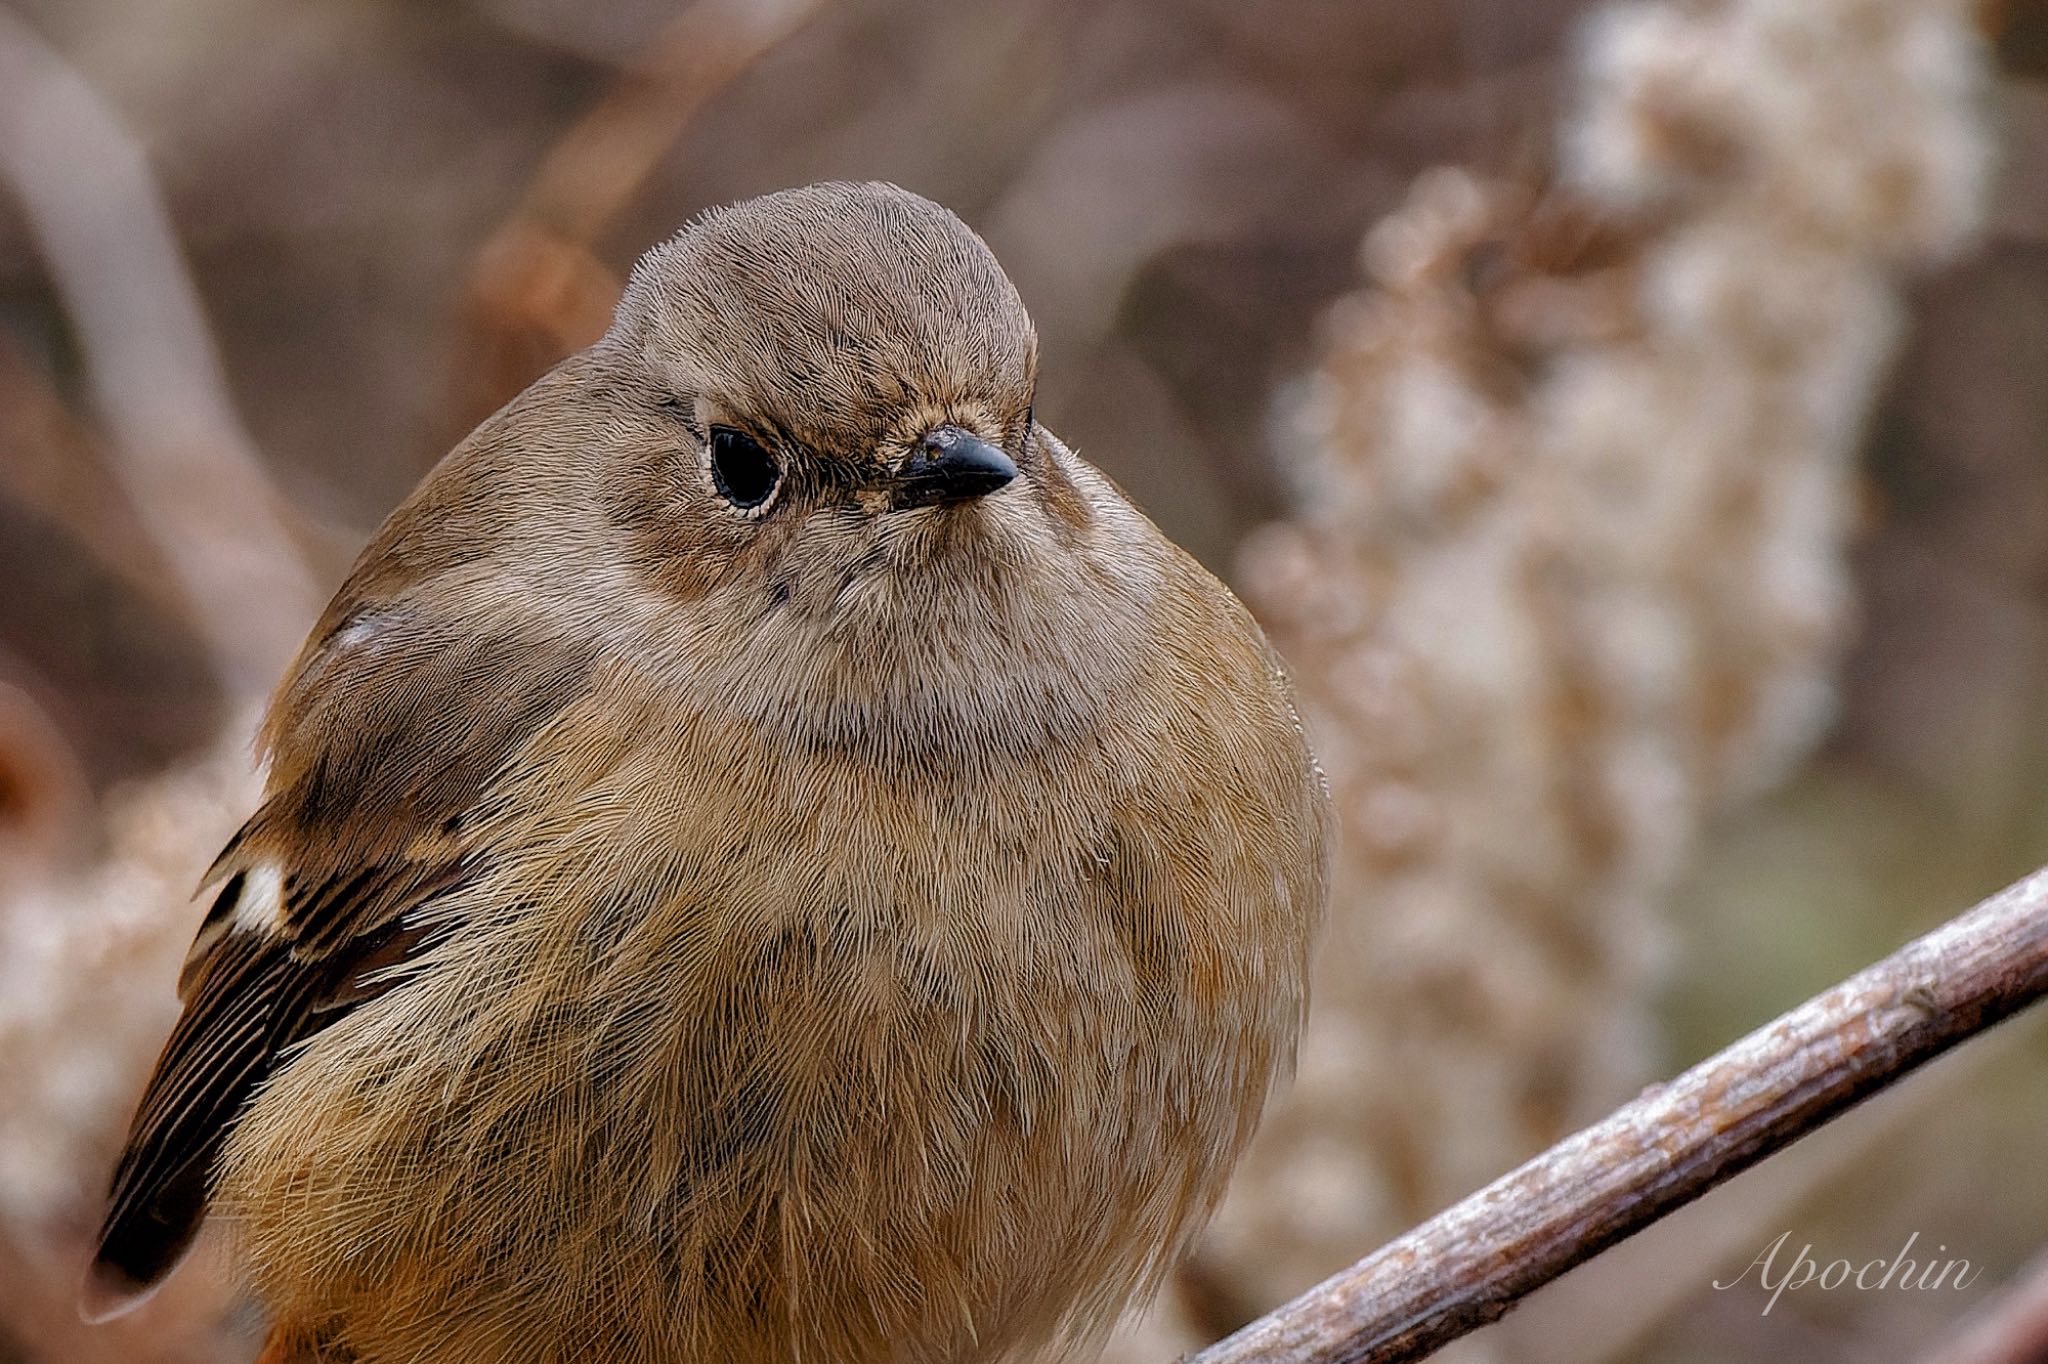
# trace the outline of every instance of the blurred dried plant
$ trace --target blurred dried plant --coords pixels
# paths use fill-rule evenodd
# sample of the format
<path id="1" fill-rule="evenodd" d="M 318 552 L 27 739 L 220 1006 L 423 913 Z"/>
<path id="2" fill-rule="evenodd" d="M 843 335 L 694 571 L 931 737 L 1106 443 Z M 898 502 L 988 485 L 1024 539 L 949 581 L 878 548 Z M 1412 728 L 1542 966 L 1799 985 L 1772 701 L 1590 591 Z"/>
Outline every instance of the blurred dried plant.
<path id="1" fill-rule="evenodd" d="M 608 324 L 622 281 L 595 255 L 594 241 L 637 192 L 704 103 L 822 9 L 825 0 L 699 0 L 680 11 L 645 53 L 625 67 L 604 98 L 565 133 L 550 151 L 513 212 L 480 248 L 464 302 L 464 330 L 450 443 L 569 353 L 594 342 Z"/>
<path id="2" fill-rule="evenodd" d="M 285 524 L 286 515 L 233 405 L 211 331 L 141 150 L 94 91 L 24 21 L 0 10 L 0 175 L 16 195 L 77 333 L 95 407 L 139 515 L 175 574 L 227 685 L 244 698 L 263 694 L 292 652 L 316 601 L 316 592 Z M 244 498 L 220 497 L 227 487 L 250 491 Z"/>
<path id="3" fill-rule="evenodd" d="M 1830 714 L 1830 677 L 1852 616 L 1843 556 L 1857 516 L 1857 438 L 1898 334 L 1900 279 L 1958 249 L 1976 223 L 1991 154 L 1979 104 L 1983 60 L 1965 8 L 1948 0 L 1726 1 L 1612 8 L 1589 23 L 1554 182 L 1536 187 L 1449 169 L 1428 175 L 1364 244 L 1370 287 L 1332 308 L 1320 360 L 1280 411 L 1281 444 L 1299 452 L 1300 511 L 1248 541 L 1241 562 L 1246 595 L 1295 667 L 1343 821 L 1334 915 L 1296 1089 L 1278 1106 L 1183 1287 L 1184 1345 L 1255 1315 L 1594 1115 L 1648 1076 L 1659 1043 L 1649 1010 L 1660 967 L 1660 904 L 1708 820 L 1777 779 L 1810 748 Z"/>
<path id="4" fill-rule="evenodd" d="M 102 815 L 103 853 L 83 865 L 31 866 L 20 881 L 0 884 L 0 1119 L 0 1359 L 10 1342 L 33 1359 L 78 1364 L 194 1364 L 250 1357 L 254 1339 L 232 1313 L 236 1302 L 227 1277 L 203 1255 L 140 1312 L 106 1328 L 87 1327 L 78 1317 L 74 1300 L 104 1199 L 104 1186 L 143 1077 L 177 1014 L 172 986 L 198 917 L 190 892 L 209 850 L 221 844 L 252 805 L 258 790 L 246 747 L 238 740 L 115 795 Z"/>

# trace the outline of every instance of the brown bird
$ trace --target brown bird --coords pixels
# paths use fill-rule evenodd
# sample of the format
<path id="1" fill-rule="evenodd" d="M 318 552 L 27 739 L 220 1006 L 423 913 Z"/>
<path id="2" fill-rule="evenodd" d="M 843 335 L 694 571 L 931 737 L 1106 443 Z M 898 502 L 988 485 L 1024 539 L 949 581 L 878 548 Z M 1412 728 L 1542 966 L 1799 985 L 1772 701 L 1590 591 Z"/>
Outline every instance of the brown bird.
<path id="1" fill-rule="evenodd" d="M 1079 1346 L 1172 1265 L 1213 1205 L 1294 1045 L 1325 880 L 1326 798 L 1278 661 L 1239 602 L 1032 417 L 1037 339 L 1018 295 L 982 241 L 944 208 L 893 186 L 825 184 L 712 211 L 640 261 L 608 335 L 531 386 L 456 448 L 379 530 L 313 631 L 265 721 L 266 798 L 211 871 L 218 892 L 179 982 L 185 1009 L 151 1080 L 115 1177 L 88 1306 L 115 1311 L 170 1272 L 211 1205 L 226 1213 L 284 1360 L 700 1364 L 955 1364 Z"/>

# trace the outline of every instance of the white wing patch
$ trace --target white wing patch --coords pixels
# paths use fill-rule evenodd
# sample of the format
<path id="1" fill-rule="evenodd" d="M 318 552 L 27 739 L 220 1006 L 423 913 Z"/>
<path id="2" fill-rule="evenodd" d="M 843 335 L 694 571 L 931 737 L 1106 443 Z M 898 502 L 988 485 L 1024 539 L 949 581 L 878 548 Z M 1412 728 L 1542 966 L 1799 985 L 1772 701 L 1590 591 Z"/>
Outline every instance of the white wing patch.
<path id="1" fill-rule="evenodd" d="M 234 911 L 234 925 L 236 930 L 274 937 L 282 929 L 282 875 L 276 866 L 268 862 L 258 862 L 247 871 Z"/>

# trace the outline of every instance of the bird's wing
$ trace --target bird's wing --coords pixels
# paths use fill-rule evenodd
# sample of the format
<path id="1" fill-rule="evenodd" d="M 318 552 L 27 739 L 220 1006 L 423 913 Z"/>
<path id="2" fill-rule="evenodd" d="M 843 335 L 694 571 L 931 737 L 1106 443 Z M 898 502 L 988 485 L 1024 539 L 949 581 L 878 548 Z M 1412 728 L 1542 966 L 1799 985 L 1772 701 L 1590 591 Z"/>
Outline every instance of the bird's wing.
<path id="1" fill-rule="evenodd" d="M 414 911 L 473 876 L 489 856 L 474 834 L 473 813 L 493 777 L 537 731 L 583 693 L 593 651 L 521 635 L 432 624 L 399 612 L 339 619 L 302 658 L 265 725 L 273 762 L 264 804 L 222 852 L 204 884 L 220 888 L 180 974 L 182 1013 L 149 1081 L 116 1171 L 86 1296 L 88 1313 L 111 1316 L 138 1301 L 181 1258 L 205 1214 L 213 1165 L 242 1108 L 287 1050 L 403 979 L 398 969 L 419 948 L 426 932 Z"/>

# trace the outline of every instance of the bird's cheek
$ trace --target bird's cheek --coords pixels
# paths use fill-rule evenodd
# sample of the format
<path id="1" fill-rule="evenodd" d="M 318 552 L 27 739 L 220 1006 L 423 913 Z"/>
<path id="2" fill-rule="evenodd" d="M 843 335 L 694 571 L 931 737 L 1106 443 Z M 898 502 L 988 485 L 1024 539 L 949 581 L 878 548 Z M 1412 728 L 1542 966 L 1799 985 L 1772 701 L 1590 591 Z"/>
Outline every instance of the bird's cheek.
<path id="1" fill-rule="evenodd" d="M 672 513 L 641 522 L 629 531 L 628 561 L 637 574 L 666 595 L 682 602 L 698 602 L 729 585 L 740 574 L 750 538 L 735 527 L 720 527 L 704 516 Z"/>

